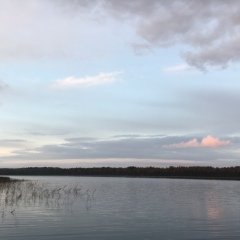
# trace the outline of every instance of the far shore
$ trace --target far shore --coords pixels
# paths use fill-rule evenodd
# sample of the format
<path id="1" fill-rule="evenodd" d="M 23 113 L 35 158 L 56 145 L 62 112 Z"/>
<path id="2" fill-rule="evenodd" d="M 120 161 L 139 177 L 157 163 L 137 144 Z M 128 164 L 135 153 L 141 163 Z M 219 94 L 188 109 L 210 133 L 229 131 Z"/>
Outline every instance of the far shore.
<path id="1" fill-rule="evenodd" d="M 194 179 L 217 180 L 229 180 L 240 181 L 240 166 L 230 167 L 220 167 L 222 168 L 207 166 L 192 166 L 188 167 L 178 166 L 176 167 L 172 166 L 165 168 L 151 167 L 140 167 L 130 166 L 125 168 L 119 167 L 110 167 L 76 168 L 69 168 L 47 167 L 40 167 L 18 168 L 0 168 L 0 181 L 9 180 L 9 176 L 62 176 L 103 177 L 122 177 L 145 178 L 158 178 L 181 179 Z"/>

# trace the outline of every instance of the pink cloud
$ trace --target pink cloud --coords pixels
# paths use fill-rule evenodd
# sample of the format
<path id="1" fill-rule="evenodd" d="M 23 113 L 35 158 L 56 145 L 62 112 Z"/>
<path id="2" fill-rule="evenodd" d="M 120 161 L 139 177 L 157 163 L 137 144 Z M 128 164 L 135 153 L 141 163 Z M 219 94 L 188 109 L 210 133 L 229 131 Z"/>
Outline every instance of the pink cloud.
<path id="1" fill-rule="evenodd" d="M 164 145 L 164 147 L 169 148 L 184 148 L 195 147 L 199 147 L 200 145 L 200 143 L 196 140 L 198 139 L 193 139 L 187 142 L 182 142 L 174 144 Z"/>
<path id="2" fill-rule="evenodd" d="M 216 147 L 225 146 L 230 144 L 230 143 L 229 139 L 228 141 L 221 141 L 220 139 L 212 137 L 213 136 L 209 135 L 208 136 L 202 139 L 201 145 L 204 147 Z"/>
<path id="3" fill-rule="evenodd" d="M 208 137 L 203 138 L 200 142 L 195 138 L 187 142 L 182 142 L 174 144 L 164 145 L 164 147 L 169 148 L 183 148 L 200 147 L 204 147 L 215 148 L 223 146 L 226 146 L 230 144 L 230 141 L 223 141 L 217 138 L 215 138 L 210 135 L 206 136 Z"/>

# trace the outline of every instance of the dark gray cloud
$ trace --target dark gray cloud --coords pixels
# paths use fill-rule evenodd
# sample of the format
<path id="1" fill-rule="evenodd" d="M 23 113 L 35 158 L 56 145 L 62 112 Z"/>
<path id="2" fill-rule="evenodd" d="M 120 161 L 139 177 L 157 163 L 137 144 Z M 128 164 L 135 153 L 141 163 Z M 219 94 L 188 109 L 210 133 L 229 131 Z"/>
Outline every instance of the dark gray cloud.
<path id="1" fill-rule="evenodd" d="M 237 151 L 239 147 L 239 137 L 229 138 L 221 138 L 222 141 L 229 140 L 232 144 L 216 148 L 207 147 L 171 148 L 173 147 L 167 148 L 166 145 L 178 144 L 182 142 L 188 142 L 195 138 L 200 142 L 204 136 L 140 136 L 136 137 L 115 138 L 117 137 L 105 139 L 98 139 L 80 138 L 68 139 L 65 143 L 56 145 L 46 145 L 38 148 L 19 151 L 20 150 L 13 152 L 18 155 L 12 158 L 28 159 L 32 160 L 37 159 L 84 159 L 117 159 L 120 161 L 126 159 L 132 159 L 167 160 L 175 160 L 180 162 L 183 161 L 201 161 L 206 164 L 210 161 L 216 162 L 222 159 L 235 160 L 237 159 L 238 155 Z"/>
<path id="2" fill-rule="evenodd" d="M 20 147 L 25 146 L 28 142 L 26 140 L 20 139 L 1 139 L 0 142 L 0 147 Z"/>
<path id="3" fill-rule="evenodd" d="M 69 142 L 74 143 L 74 142 L 78 143 L 83 142 L 90 142 L 97 141 L 97 138 L 87 137 L 81 137 L 77 138 L 67 138 L 66 141 Z"/>
<path id="4" fill-rule="evenodd" d="M 229 41 L 225 42 L 218 44 L 220 45 L 207 47 L 196 53 L 190 52 L 185 53 L 184 56 L 189 65 L 192 65 L 202 70 L 205 70 L 205 66 L 219 66 L 222 68 L 227 68 L 228 66 L 231 62 L 238 62 L 240 59 L 240 54 L 238 54 L 240 51 L 240 45 L 239 47 L 240 38 L 238 37 Z"/>

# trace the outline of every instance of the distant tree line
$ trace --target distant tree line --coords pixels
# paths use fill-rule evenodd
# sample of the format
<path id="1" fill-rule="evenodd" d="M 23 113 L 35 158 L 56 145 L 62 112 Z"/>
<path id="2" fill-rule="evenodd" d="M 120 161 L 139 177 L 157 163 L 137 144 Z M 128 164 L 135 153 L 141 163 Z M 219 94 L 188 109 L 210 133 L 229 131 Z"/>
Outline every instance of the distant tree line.
<path id="1" fill-rule="evenodd" d="M 167 168 L 149 167 L 138 167 L 130 166 L 125 168 L 119 167 L 120 168 L 105 167 L 83 168 L 68 168 L 46 167 L 40 167 L 18 168 L 15 169 L 11 168 L 0 168 L 0 175 L 24 175 L 61 176 L 115 176 L 138 177 L 154 177 L 189 178 L 196 178 L 233 179 L 240 180 L 240 166 L 232 167 L 224 167 L 220 168 L 216 167 L 205 167 L 201 166 L 185 167 L 181 166 L 175 167 L 171 166 Z"/>

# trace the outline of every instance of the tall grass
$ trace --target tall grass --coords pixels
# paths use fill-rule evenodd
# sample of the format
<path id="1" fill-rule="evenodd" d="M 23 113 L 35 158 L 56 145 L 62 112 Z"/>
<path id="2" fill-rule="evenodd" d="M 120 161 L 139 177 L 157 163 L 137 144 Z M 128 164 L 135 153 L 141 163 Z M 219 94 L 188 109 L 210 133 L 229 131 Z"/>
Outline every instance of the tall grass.
<path id="1" fill-rule="evenodd" d="M 84 191 L 81 187 L 78 186 L 70 187 L 66 185 L 61 187 L 57 186 L 53 187 L 38 181 L 20 180 L 12 180 L 14 179 L 0 177 L 0 217 L 4 218 L 8 214 L 14 216 L 16 215 L 19 208 L 22 207 L 29 207 L 42 206 L 46 208 L 53 209 L 59 209 L 64 207 L 66 209 L 70 209 L 74 202 L 82 200 L 86 203 L 86 207 L 88 210 L 91 206 L 91 203 L 94 197 L 95 190 L 91 191 L 88 189 Z"/>

